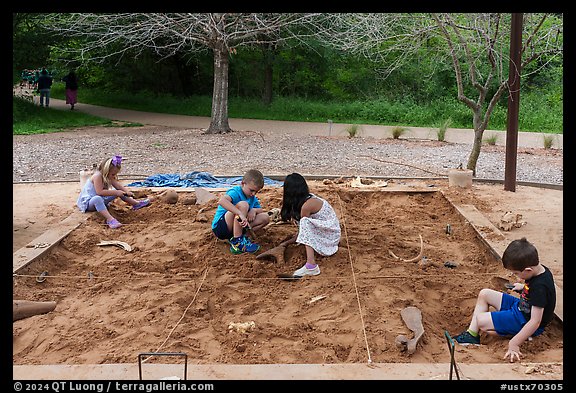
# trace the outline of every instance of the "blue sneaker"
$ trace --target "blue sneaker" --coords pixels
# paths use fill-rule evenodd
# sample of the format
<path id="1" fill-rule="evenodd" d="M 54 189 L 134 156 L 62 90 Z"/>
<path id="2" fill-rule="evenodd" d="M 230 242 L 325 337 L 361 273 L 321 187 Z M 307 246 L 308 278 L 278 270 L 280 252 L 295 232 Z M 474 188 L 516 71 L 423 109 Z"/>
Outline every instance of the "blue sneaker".
<path id="1" fill-rule="evenodd" d="M 251 253 L 256 253 L 259 249 L 260 251 L 261 246 L 256 243 L 253 243 L 248 237 L 244 236 L 243 236 L 245 244 L 245 251 Z"/>
<path id="2" fill-rule="evenodd" d="M 234 254 L 240 254 L 246 252 L 250 253 L 254 253 L 261 249 L 259 245 L 250 241 L 247 237 L 243 236 L 236 238 L 230 238 L 230 251 Z"/>
<path id="3" fill-rule="evenodd" d="M 454 340 L 463 346 L 472 345 L 480 345 L 480 338 L 479 336 L 475 337 L 471 335 L 468 331 L 464 331 L 464 332 L 454 337 Z"/>

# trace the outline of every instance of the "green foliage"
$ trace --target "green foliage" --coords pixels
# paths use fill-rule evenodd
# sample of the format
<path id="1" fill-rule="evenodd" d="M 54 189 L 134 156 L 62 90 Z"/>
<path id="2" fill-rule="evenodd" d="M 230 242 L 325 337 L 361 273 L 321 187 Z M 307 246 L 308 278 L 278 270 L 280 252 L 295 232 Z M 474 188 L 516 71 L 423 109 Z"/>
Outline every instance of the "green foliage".
<path id="1" fill-rule="evenodd" d="M 229 92 L 229 116 L 265 119 L 294 120 L 351 123 L 439 127 L 438 119 L 452 118 L 452 126 L 458 128 L 472 128 L 472 111 L 457 99 L 455 75 L 443 40 L 433 35 L 424 42 L 417 55 L 383 79 L 381 70 L 394 61 L 399 54 L 391 54 L 384 60 L 373 62 L 364 58 L 323 46 L 309 38 L 304 46 L 239 47 L 237 53 L 230 55 Z M 83 40 L 50 33 L 43 28 L 44 14 L 13 14 L 13 74 L 16 81 L 22 68 L 35 68 L 46 64 L 60 78 L 70 69 L 76 69 L 80 82 L 79 101 L 89 103 L 152 111 L 205 116 L 210 116 L 213 81 L 213 55 L 211 51 L 184 51 L 167 58 L 149 50 L 128 51 L 121 57 L 107 55 L 101 63 L 90 62 L 67 50 L 82 47 Z M 524 69 L 521 89 L 519 129 L 527 132 L 563 133 L 563 66 L 561 57 L 544 57 L 540 63 L 531 63 Z M 488 129 L 506 130 L 507 96 L 503 95 L 490 118 Z M 274 98 L 271 105 L 262 105 L 266 70 L 272 69 L 272 89 Z M 467 83 L 464 92 L 474 100 L 477 95 L 477 91 Z M 101 50 L 101 56 L 111 53 L 116 47 L 110 46 Z M 549 24 L 562 16 L 553 16 L 544 23 Z M 498 77 L 489 89 L 495 90 Z M 478 68 L 479 72 L 485 74 L 486 68 Z M 463 65 L 465 78 L 467 65 Z"/>
<path id="2" fill-rule="evenodd" d="M 44 22 L 44 14 L 38 13 L 15 13 L 12 15 L 13 25 L 12 37 L 13 39 L 12 63 L 13 77 L 14 84 L 19 81 L 20 73 L 23 69 L 35 69 L 49 65 L 50 46 L 61 41 L 59 38 L 55 37 L 44 30 L 42 26 Z"/>
<path id="3" fill-rule="evenodd" d="M 90 89 L 79 88 L 78 93 L 78 98 L 79 102 L 124 109 L 132 109 L 151 112 L 176 114 L 196 116 L 210 116 L 211 112 L 211 97 L 207 96 L 194 96 L 186 98 L 178 97 L 171 94 L 160 94 L 147 91 L 142 91 L 135 93 L 120 90 Z M 63 99 L 64 97 L 64 84 L 60 82 L 55 82 L 50 93 L 53 97 Z"/>
<path id="4" fill-rule="evenodd" d="M 229 117 L 294 121 L 326 122 L 330 119 L 337 123 L 391 125 L 407 125 L 418 127 L 438 127 L 437 119 L 450 119 L 450 126 L 456 128 L 472 128 L 472 115 L 470 110 L 455 99 L 438 99 L 421 105 L 411 99 L 392 101 L 383 99 L 355 101 L 316 100 L 297 97 L 278 97 L 269 105 L 264 104 L 260 98 L 229 97 Z M 89 89 L 80 88 L 78 93 L 79 101 L 97 105 L 162 113 L 198 116 L 211 116 L 211 95 L 195 95 L 184 98 L 168 94 L 158 94 L 147 91 L 138 92 L 112 91 L 97 88 Z M 519 130 L 526 131 L 552 133 L 562 133 L 563 128 L 562 115 L 562 105 L 545 106 L 529 103 L 535 99 L 546 101 L 546 96 L 527 94 L 520 102 L 531 110 L 521 111 Z M 496 108 L 489 125 L 488 129 L 499 130 L 506 130 L 507 108 Z M 56 98 L 64 98 L 64 90 L 62 82 L 56 82 L 52 89 L 52 96 Z"/>
<path id="5" fill-rule="evenodd" d="M 519 115 L 519 129 L 545 133 L 563 133 L 563 96 L 561 84 L 555 84 L 544 90 L 537 89 L 528 89 L 521 93 Z"/>
<path id="6" fill-rule="evenodd" d="M 66 129 L 94 125 L 107 125 L 112 124 L 110 120 L 101 118 L 75 111 L 64 111 L 40 107 L 22 98 L 13 97 L 13 135 L 21 135 L 36 134 L 65 131 Z"/>
<path id="7" fill-rule="evenodd" d="M 326 56 L 328 64 L 324 77 L 319 90 L 324 92 L 326 98 L 338 101 L 353 101 L 358 100 L 358 98 L 375 95 L 374 86 L 375 82 L 378 78 L 377 71 L 371 63 L 365 58 L 354 57 L 333 51 L 326 51 Z"/>
<path id="8" fill-rule="evenodd" d="M 266 63 L 272 60 L 275 56 L 274 51 L 254 50 L 247 49 L 237 51 L 234 55 L 230 57 L 229 70 L 229 97 L 259 97 L 263 95 L 264 81 L 264 75 Z"/>
<path id="9" fill-rule="evenodd" d="M 325 91 L 321 88 L 323 76 L 325 75 L 328 66 L 327 59 L 317 55 L 315 52 L 309 52 L 303 47 L 299 47 L 288 50 L 281 51 L 275 64 L 275 77 L 277 80 L 278 92 L 281 95 L 296 96 L 307 98 L 312 97 L 325 98 Z"/>

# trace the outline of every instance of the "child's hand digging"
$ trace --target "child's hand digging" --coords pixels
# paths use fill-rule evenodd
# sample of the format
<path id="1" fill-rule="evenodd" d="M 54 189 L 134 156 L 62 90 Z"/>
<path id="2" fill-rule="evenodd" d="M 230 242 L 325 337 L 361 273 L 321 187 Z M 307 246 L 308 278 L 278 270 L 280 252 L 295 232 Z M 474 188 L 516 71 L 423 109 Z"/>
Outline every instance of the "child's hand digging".
<path id="1" fill-rule="evenodd" d="M 508 349 L 506 353 L 502 359 L 506 359 L 509 355 L 510 359 L 510 362 L 513 363 L 515 358 L 519 361 L 520 361 L 520 357 L 522 354 L 518 345 L 513 344 L 511 340 L 509 343 Z"/>
<path id="2" fill-rule="evenodd" d="M 237 221 L 241 224 L 242 227 L 248 227 L 250 230 L 250 226 L 247 218 L 242 218 L 240 215 L 236 215 L 235 217 Z"/>
<path id="3" fill-rule="evenodd" d="M 253 238 L 255 238 L 256 237 L 254 231 L 253 231 L 251 226 L 249 223 L 247 218 L 242 219 L 239 215 L 236 215 L 236 220 L 240 223 L 242 227 L 247 227 L 249 231 Z"/>

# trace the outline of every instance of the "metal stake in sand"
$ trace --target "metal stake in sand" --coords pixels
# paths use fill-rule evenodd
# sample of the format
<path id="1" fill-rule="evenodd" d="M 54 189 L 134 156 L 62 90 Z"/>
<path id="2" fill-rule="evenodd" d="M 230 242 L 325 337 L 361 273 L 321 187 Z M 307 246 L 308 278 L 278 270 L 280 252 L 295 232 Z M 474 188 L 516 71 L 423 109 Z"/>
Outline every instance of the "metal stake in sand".
<path id="1" fill-rule="evenodd" d="M 450 380 L 452 380 L 452 375 L 454 370 L 455 371 L 457 379 L 460 380 L 459 374 L 458 371 L 455 360 L 454 354 L 455 348 L 455 344 L 452 338 L 448 332 L 449 331 L 445 331 L 444 334 L 446 338 L 450 353 L 451 358 L 450 369 Z"/>

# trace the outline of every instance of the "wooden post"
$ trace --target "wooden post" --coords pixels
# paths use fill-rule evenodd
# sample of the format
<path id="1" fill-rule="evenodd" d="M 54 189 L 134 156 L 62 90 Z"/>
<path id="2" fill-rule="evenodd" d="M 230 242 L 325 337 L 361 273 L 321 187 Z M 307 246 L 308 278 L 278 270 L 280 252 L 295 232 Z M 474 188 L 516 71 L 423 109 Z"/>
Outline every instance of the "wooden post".
<path id="1" fill-rule="evenodd" d="M 509 91 L 507 121 L 505 164 L 504 190 L 515 192 L 516 187 L 516 170 L 517 150 L 518 128 L 518 119 L 520 92 L 521 60 L 523 13 L 513 13 L 511 23 L 510 42 L 509 78 L 508 83 Z"/>

